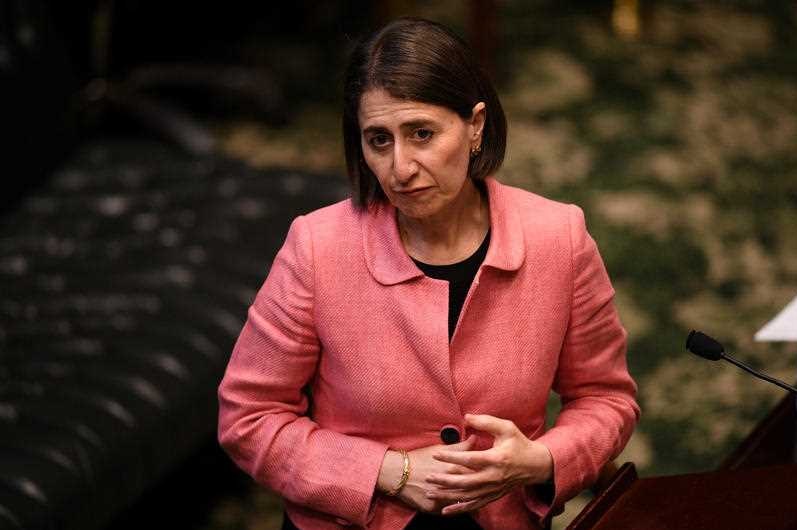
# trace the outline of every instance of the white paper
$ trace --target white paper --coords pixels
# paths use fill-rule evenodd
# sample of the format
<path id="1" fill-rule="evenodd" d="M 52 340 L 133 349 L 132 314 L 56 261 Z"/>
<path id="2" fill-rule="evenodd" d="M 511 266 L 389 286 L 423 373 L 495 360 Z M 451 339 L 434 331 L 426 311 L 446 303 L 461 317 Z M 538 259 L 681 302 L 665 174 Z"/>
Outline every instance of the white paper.
<path id="1" fill-rule="evenodd" d="M 797 298 L 795 298 L 772 320 L 756 333 L 754 337 L 756 341 L 797 341 Z"/>

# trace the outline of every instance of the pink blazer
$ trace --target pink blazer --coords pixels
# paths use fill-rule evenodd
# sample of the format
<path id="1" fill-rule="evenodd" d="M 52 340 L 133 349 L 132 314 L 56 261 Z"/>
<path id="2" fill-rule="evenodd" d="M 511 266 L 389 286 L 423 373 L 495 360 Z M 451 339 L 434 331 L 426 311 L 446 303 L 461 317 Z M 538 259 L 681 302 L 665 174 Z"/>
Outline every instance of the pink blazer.
<path id="1" fill-rule="evenodd" d="M 602 465 L 617 456 L 628 440 L 639 415 L 635 385 L 626 368 L 626 335 L 612 303 L 614 291 L 579 208 L 552 201 L 488 178 L 491 236 L 488 253 L 472 284 L 450 343 L 447 334 L 448 283 L 424 276 L 402 247 L 392 205 L 386 204 L 360 213 L 348 199 L 295 219 L 263 285 L 250 308 L 219 389 L 219 441 L 232 459 L 258 482 L 283 496 L 287 513 L 298 527 L 310 530 L 338 529 L 353 525 L 381 530 L 404 528 L 415 512 L 394 498 L 375 493 L 376 479 L 387 448 L 411 449 L 440 443 L 443 426 L 453 426 L 465 438 L 464 413 L 488 414 L 512 420 L 530 438 L 545 444 L 553 456 L 556 498 L 554 504 L 561 504 L 594 481 Z M 483 529 L 537 529 L 551 508 L 535 497 L 533 489 L 520 487 L 474 513 Z M 564 405 L 553 427 L 545 431 L 546 402 L 551 388 L 561 396 Z M 492 446 L 492 437 L 478 432 L 478 449 Z"/>

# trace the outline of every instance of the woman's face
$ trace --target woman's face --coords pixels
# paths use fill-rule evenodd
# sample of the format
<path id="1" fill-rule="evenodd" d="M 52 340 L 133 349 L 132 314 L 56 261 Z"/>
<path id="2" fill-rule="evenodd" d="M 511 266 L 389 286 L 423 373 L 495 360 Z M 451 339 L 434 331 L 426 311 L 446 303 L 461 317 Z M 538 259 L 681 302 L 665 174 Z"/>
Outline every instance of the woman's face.
<path id="1" fill-rule="evenodd" d="M 454 112 L 444 107 L 410 100 L 396 99 L 383 89 L 372 89 L 364 93 L 360 101 L 359 116 L 362 149 L 365 161 L 378 180 L 389 201 L 405 216 L 418 219 L 433 216 L 455 203 L 468 179 L 467 174 L 471 148 L 481 144 L 481 133 L 485 117 L 484 103 L 477 103 L 470 119 L 464 120 Z"/>

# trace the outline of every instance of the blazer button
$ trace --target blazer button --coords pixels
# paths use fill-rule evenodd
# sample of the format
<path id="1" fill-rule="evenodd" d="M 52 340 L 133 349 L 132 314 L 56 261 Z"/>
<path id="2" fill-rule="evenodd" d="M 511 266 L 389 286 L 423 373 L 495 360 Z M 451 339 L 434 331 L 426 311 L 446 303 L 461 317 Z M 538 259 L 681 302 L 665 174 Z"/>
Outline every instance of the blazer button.
<path id="1" fill-rule="evenodd" d="M 458 428 L 452 425 L 445 425 L 440 432 L 440 436 L 444 444 L 448 445 L 455 444 L 459 442 L 461 438 Z"/>

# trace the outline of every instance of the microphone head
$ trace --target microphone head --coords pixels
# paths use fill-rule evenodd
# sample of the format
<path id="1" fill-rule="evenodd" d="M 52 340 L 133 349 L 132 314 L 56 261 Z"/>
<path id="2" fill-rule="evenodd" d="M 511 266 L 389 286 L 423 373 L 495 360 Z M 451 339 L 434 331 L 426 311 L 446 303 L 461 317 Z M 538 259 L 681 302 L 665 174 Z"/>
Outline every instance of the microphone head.
<path id="1" fill-rule="evenodd" d="M 724 350 L 723 346 L 713 338 L 698 331 L 692 330 L 686 340 L 686 349 L 695 354 L 709 360 L 715 361 L 723 358 Z"/>

